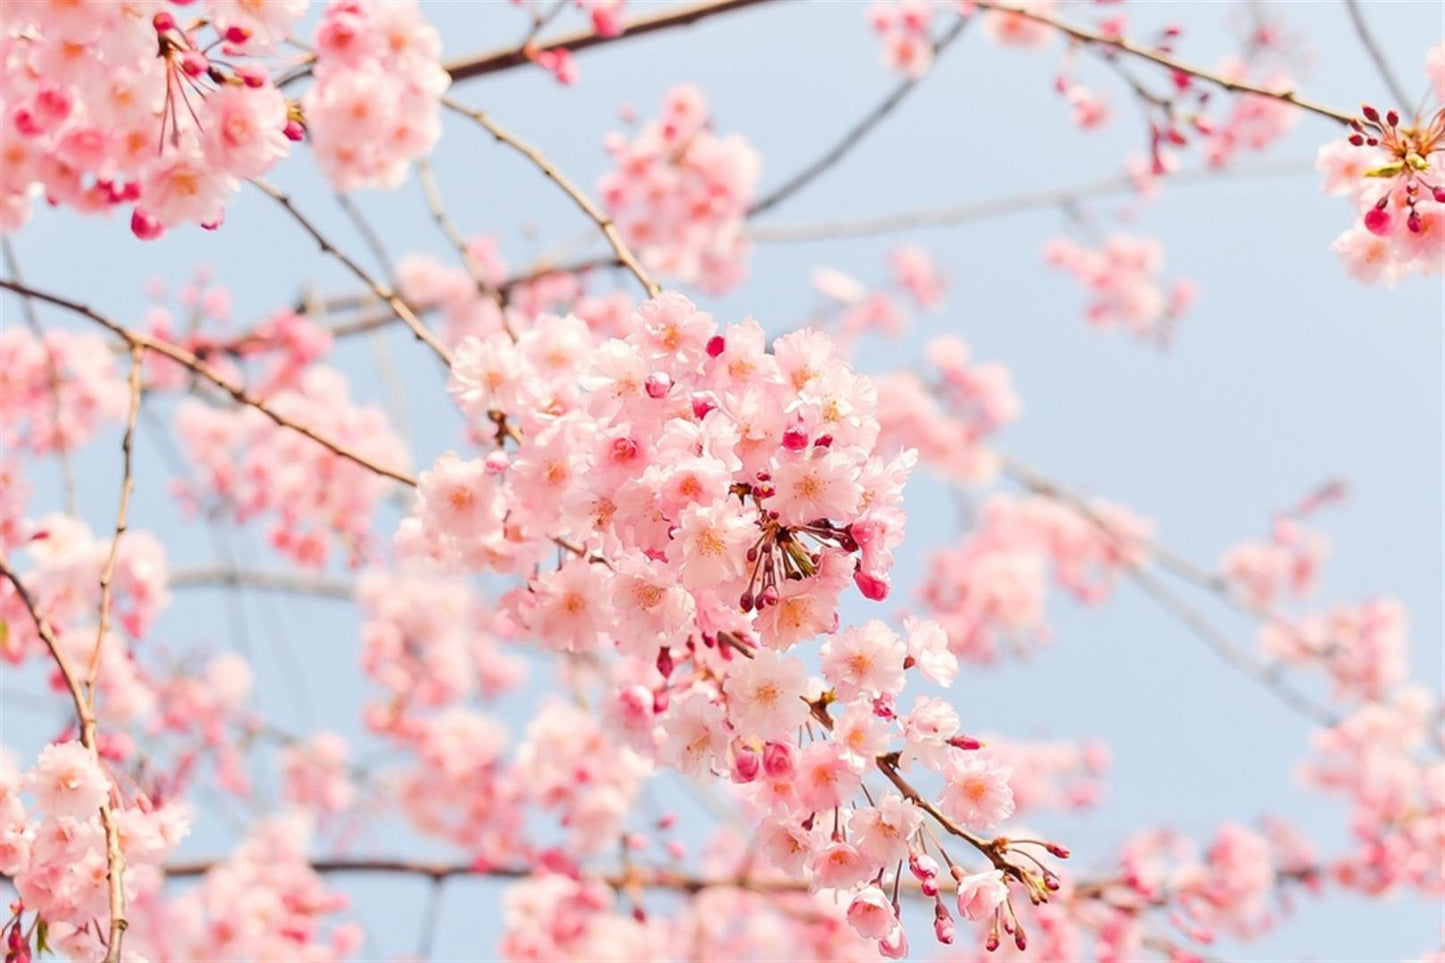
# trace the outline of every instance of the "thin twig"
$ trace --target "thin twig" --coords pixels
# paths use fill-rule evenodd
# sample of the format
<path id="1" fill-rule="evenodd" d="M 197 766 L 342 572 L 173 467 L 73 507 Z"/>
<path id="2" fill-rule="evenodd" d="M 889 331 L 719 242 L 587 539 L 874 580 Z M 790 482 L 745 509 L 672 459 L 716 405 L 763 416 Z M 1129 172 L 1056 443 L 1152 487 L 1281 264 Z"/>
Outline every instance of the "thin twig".
<path id="1" fill-rule="evenodd" d="M 1358 0 L 1345 0 L 1345 5 L 1355 31 L 1367 53 L 1373 62 L 1381 78 L 1401 109 L 1406 109 L 1410 106 L 1412 99 L 1394 72 L 1365 21 Z"/>
<path id="2" fill-rule="evenodd" d="M 401 297 L 375 279 L 349 256 L 332 244 L 306 216 L 302 214 L 289 197 L 274 186 L 259 178 L 252 178 L 250 182 L 282 206 L 318 244 L 322 252 L 334 257 L 394 311 L 418 339 L 432 349 L 440 359 L 450 367 L 451 361 L 450 351 L 430 332 Z"/>
<path id="3" fill-rule="evenodd" d="M 760 243 L 793 243 L 856 237 L 964 224 L 1138 191 L 1137 181 L 1126 174 L 1064 188 L 1022 192 L 982 201 L 949 207 L 920 209 L 864 218 L 792 224 L 759 225 L 748 230 L 750 238 Z M 1296 176 L 1314 171 L 1312 162 L 1302 159 L 1236 169 L 1201 168 L 1169 174 L 1160 180 L 1168 186 L 1192 186 L 1221 180 Z"/>
<path id="4" fill-rule="evenodd" d="M 423 191 L 429 211 L 435 223 L 457 252 L 477 289 L 478 293 L 492 301 L 498 310 L 503 328 L 511 340 L 515 342 L 517 337 L 507 316 L 506 303 L 501 292 L 489 284 L 482 269 L 465 238 L 447 213 L 436 177 L 429 161 L 424 158 L 416 163 L 418 179 Z"/>
<path id="5" fill-rule="evenodd" d="M 127 328 L 83 305 L 60 296 L 40 291 L 12 281 L 0 280 L 0 287 L 23 296 L 28 296 L 82 316 L 103 327 L 125 340 L 129 346 L 143 348 L 176 362 L 227 393 L 237 403 L 255 408 L 276 424 L 297 432 L 345 459 L 375 473 L 414 488 L 417 480 L 407 473 L 377 464 L 358 452 L 278 413 L 263 400 L 250 395 L 244 389 L 210 367 L 184 348 Z"/>
<path id="6" fill-rule="evenodd" d="M 348 580 L 298 573 L 225 567 L 203 567 L 171 571 L 168 580 L 168 587 L 173 590 L 218 587 L 239 587 L 349 601 L 355 597 L 355 586 Z"/>
<path id="7" fill-rule="evenodd" d="M 447 96 L 442 102 L 447 108 L 471 119 L 485 129 L 498 141 L 505 144 L 525 156 L 547 177 L 559 186 L 585 215 L 594 222 L 624 266 L 634 275 L 650 297 L 657 297 L 662 292 L 658 284 L 652 279 L 622 238 L 614 222 L 582 191 L 544 156 L 540 151 L 496 123 L 483 111 L 468 106 Z"/>
<path id="8" fill-rule="evenodd" d="M 1193 65 L 1140 45 L 1123 37 L 1106 34 L 1084 27 L 1066 23 L 1047 13 L 1038 10 L 1022 8 L 995 0 L 974 0 L 975 6 L 981 9 L 1009 14 L 1052 27 L 1079 42 L 1113 49 L 1151 62 L 1180 74 L 1191 76 L 1231 92 L 1252 94 L 1280 101 L 1343 124 L 1348 124 L 1355 119 L 1355 115 L 1302 97 L 1290 90 L 1276 90 L 1242 80 L 1235 80 Z"/>
<path id="9" fill-rule="evenodd" d="M 837 163 L 849 153 L 909 95 L 931 71 L 920 76 L 905 78 L 877 105 L 856 123 L 827 151 L 768 194 L 754 202 L 747 212 L 750 217 L 763 213 L 792 196 Z M 970 21 L 968 17 L 958 16 L 948 29 L 932 46 L 935 59 L 941 56 L 963 31 Z"/>
<path id="10" fill-rule="evenodd" d="M 114 572 L 122 539 L 128 527 L 129 506 L 134 486 L 133 463 L 133 441 L 141 403 L 141 372 L 145 348 L 132 344 L 130 370 L 128 382 L 130 400 L 126 424 L 122 440 L 122 477 L 119 504 L 113 536 L 108 554 L 99 578 L 100 594 L 98 623 L 96 641 L 90 656 L 86 680 L 86 689 L 93 708 L 101 652 L 109 626 Z"/>

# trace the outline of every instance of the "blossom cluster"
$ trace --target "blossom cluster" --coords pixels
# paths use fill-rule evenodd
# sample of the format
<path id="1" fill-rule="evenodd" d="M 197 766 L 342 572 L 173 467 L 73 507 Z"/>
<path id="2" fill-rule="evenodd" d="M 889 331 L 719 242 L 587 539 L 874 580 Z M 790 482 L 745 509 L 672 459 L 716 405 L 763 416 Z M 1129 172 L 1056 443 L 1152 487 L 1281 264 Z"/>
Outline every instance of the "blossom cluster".
<path id="1" fill-rule="evenodd" d="M 290 142 L 301 134 L 264 61 L 305 12 L 307 0 L 283 0 L 261 5 L 214 1 L 207 18 L 185 26 L 165 3 L 93 4 L 24 3 L 8 15 L 0 45 L 0 103 L 4 103 L 5 145 L 0 166 L 0 229 L 13 232 L 27 220 L 33 195 L 91 214 L 130 205 L 132 229 L 140 238 L 157 238 L 165 229 L 187 223 L 216 227 L 240 181 L 264 173 L 289 152 Z"/>
<path id="2" fill-rule="evenodd" d="M 302 565 L 320 568 L 338 541 L 353 565 L 361 564 L 373 549 L 371 517 L 391 486 L 389 480 L 273 422 L 253 407 L 215 407 L 190 398 L 177 405 L 174 427 L 198 478 L 191 484 L 179 483 L 179 489 L 197 508 L 218 505 L 240 522 L 260 516 L 271 518 L 269 533 L 272 546 Z M 277 412 L 311 426 L 373 462 L 393 470 L 405 470 L 408 454 L 379 407 L 354 405 L 349 399 L 345 379 L 332 369 L 312 365 L 291 386 L 276 392 L 267 404 Z"/>
<path id="3" fill-rule="evenodd" d="M 1043 254 L 1046 263 L 1070 274 L 1083 286 L 1089 297 L 1085 315 L 1091 326 L 1104 330 L 1120 329 L 1140 339 L 1167 345 L 1174 326 L 1197 298 L 1197 289 L 1193 282 L 1181 279 L 1166 283 L 1162 278 L 1164 255 L 1162 244 L 1151 238 L 1114 233 L 1097 248 L 1086 247 L 1068 238 L 1055 238 L 1045 244 Z"/>
<path id="4" fill-rule="evenodd" d="M 318 26 L 316 38 L 315 82 L 302 99 L 305 125 L 318 166 L 338 191 L 368 187 L 393 189 L 404 180 L 411 162 L 429 153 L 441 135 L 441 98 L 451 81 L 440 65 L 441 40 L 437 31 L 424 21 L 416 0 L 398 0 L 381 4 L 345 0 L 330 0 Z"/>
<path id="5" fill-rule="evenodd" d="M 658 118 L 646 123 L 630 137 L 616 132 L 604 143 L 615 164 L 598 185 L 601 199 L 629 246 L 636 250 L 649 270 L 681 283 L 694 283 L 711 292 L 723 291 L 743 280 L 750 244 L 742 226 L 754 197 L 762 164 L 760 156 L 740 134 L 719 135 L 712 130 L 708 105 L 698 88 L 680 84 L 667 92 Z"/>

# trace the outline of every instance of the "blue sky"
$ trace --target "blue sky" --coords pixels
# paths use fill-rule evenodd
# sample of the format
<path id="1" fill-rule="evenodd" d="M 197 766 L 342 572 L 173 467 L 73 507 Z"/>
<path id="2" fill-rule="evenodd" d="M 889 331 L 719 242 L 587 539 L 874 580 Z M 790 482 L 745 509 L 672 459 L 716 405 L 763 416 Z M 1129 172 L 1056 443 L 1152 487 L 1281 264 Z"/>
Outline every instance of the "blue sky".
<path id="1" fill-rule="evenodd" d="M 871 346 L 862 368 L 914 363 L 926 338 L 947 330 L 968 339 L 977 357 L 1007 362 L 1025 402 L 1025 416 L 1002 435 L 1001 446 L 1069 484 L 1124 502 L 1157 521 L 1161 541 L 1208 565 L 1231 543 L 1265 533 L 1271 515 L 1329 476 L 1347 479 L 1352 497 L 1321 520 L 1334 543 L 1320 602 L 1394 595 L 1410 608 L 1417 679 L 1441 687 L 1442 293 L 1440 278 L 1413 279 L 1388 292 L 1349 281 L 1327 246 L 1353 215 L 1306 174 L 1182 186 L 1134 212 L 1127 229 L 1161 238 L 1173 273 L 1197 280 L 1202 297 L 1167 354 L 1085 328 L 1077 285 L 1041 265 L 1040 243 L 1073 228 L 1058 210 L 882 237 L 756 247 L 748 283 L 723 298 L 698 298 L 723 320 L 752 314 L 774 333 L 798 324 L 814 307 L 809 271 L 826 264 L 867 280 L 882 276 L 886 252 L 901 241 L 921 241 L 955 280 L 946 305 L 900 342 Z M 1135 826 L 1164 822 L 1205 837 L 1222 821 L 1290 814 L 1330 852 L 1347 842 L 1343 807 L 1300 789 L 1291 772 L 1306 751 L 1311 725 L 1226 668 L 1154 604 L 1128 590 L 1102 610 L 1054 604 L 1055 641 L 1025 665 L 965 674 L 952 693 L 968 728 L 1024 737 L 1091 736 L 1109 741 L 1115 757 L 1106 804 L 1085 816 L 1036 821 L 1072 845 L 1082 865 L 1103 860 Z M 625 102 L 647 117 L 673 82 L 695 82 L 706 94 L 720 130 L 742 132 L 765 155 L 763 186 L 775 185 L 813 157 L 892 86 L 858 2 L 781 4 L 580 55 L 581 85 L 562 90 L 539 71 L 518 71 L 463 84 L 454 92 L 538 145 L 579 183 L 591 187 L 608 162 L 599 144 Z M 963 36 L 911 98 L 846 161 L 765 218 L 777 224 L 956 204 L 1112 176 L 1143 137 L 1122 89 L 1113 88 L 1119 118 L 1103 133 L 1078 133 L 1050 85 L 1059 52 L 1002 51 L 975 34 Z M 312 281 L 327 291 L 354 287 L 268 200 L 248 190 L 217 234 L 183 230 L 153 245 L 133 241 L 125 225 L 42 210 L 14 244 L 31 283 L 75 296 L 128 323 L 140 322 L 149 277 L 177 285 L 201 262 L 234 291 L 238 319 L 259 318 Z M 355 617 L 336 603 L 248 595 L 238 609 L 210 590 L 182 593 L 160 629 L 169 646 L 245 646 L 256 660 L 260 706 L 293 730 L 319 724 L 353 735 L 367 688 L 359 673 Z M 453 215 L 465 231 L 494 233 L 513 266 L 588 227 L 552 185 L 477 130 L 450 121 L 435 165 Z M 1374 904 L 1341 896 L 1303 899 L 1277 936 L 1228 953 L 1234 959 L 1397 959 L 1438 946 L 1445 921 L 1440 906 L 1409 898 Z M 1316 56 L 1301 88 L 1339 107 L 1389 100 L 1350 27 L 1343 3 L 1272 4 Z M 154 429 L 142 428 L 134 524 L 163 533 L 176 569 L 218 560 L 205 528 L 180 521 L 167 491 Z M 459 442 L 458 423 L 424 350 L 394 334 L 385 345 L 410 387 L 406 405 L 419 465 Z M 424 882 L 347 881 L 378 958 L 413 950 Z M 1363 10 L 1400 76 L 1422 92 L 1424 52 L 1443 32 L 1437 3 L 1366 3 Z M 496 884 L 449 883 L 435 947 L 441 958 L 485 957 L 496 939 Z M 357 198 L 392 250 L 449 255 L 412 180 L 395 192 Z M 525 28 L 511 5 L 428 4 L 451 55 L 513 43 Z M 1188 27 L 1180 54 L 1210 64 L 1229 49 L 1225 3 L 1140 3 L 1134 33 L 1174 19 Z M 952 497 L 924 479 L 910 487 L 911 529 L 897 584 L 916 581 L 931 548 L 958 536 Z M 275 173 L 327 230 L 359 258 L 365 249 L 303 156 Z M 80 457 L 82 512 L 98 530 L 113 518 L 117 447 L 105 438 Z M 6 672 L 3 741 L 28 753 L 52 731 L 61 709 L 39 714 L 14 695 L 39 677 Z M 369 348 L 356 342 L 337 352 L 359 398 L 381 399 Z M 1307 116 L 1271 157 L 1306 161 L 1335 128 Z M 217 853 L 231 833 L 203 804 L 189 855 Z M 1215 623 L 1248 645 L 1254 627 L 1213 607 Z M 227 539 L 240 559 L 267 559 L 254 535 Z M 1095 220 L 1111 225 L 1124 205 L 1114 200 L 1087 205 Z M 415 853 L 416 845 L 386 826 L 372 839 Z M 3 300 L 4 323 L 19 323 L 14 300 Z M 844 619 L 878 614 L 858 601 Z M 42 490 L 36 508 L 59 502 Z"/>

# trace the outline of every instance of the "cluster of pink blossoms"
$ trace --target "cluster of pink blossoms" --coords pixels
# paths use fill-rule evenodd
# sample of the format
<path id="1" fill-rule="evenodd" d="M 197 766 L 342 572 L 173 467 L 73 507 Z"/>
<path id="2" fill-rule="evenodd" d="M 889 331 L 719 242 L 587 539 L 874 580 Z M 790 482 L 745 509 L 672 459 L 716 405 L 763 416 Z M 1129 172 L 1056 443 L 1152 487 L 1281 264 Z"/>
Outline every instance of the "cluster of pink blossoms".
<path id="1" fill-rule="evenodd" d="M 0 425 L 0 444 L 7 450 L 23 449 L 40 454 L 74 450 L 89 441 L 104 424 L 122 421 L 126 415 L 128 393 L 124 374 L 119 371 L 107 340 L 95 334 L 50 329 L 41 340 L 19 325 L 7 325 L 0 333 L 0 405 L 6 414 Z"/>
<path id="2" fill-rule="evenodd" d="M 1086 289 L 1089 299 L 1085 314 L 1089 324 L 1101 330 L 1121 329 L 1137 338 L 1167 345 L 1174 326 L 1197 298 L 1197 289 L 1192 281 L 1180 279 L 1165 283 L 1161 276 L 1164 265 L 1163 245 L 1151 238 L 1115 234 L 1106 239 L 1098 249 L 1088 248 L 1068 238 L 1056 238 L 1046 243 L 1043 252 L 1045 263 L 1070 273 Z"/>
<path id="3" fill-rule="evenodd" d="M 1045 609 L 1050 572 L 1054 581 L 1078 600 L 1095 605 L 1109 598 L 1121 572 L 1145 559 L 1153 525 L 1120 506 L 1097 501 L 1090 506 L 1093 518 L 1057 500 L 1040 496 L 1017 498 L 999 495 L 987 500 L 977 524 L 959 545 L 944 548 L 934 554 L 930 574 L 918 591 L 926 613 L 947 630 L 949 648 L 962 659 L 977 663 L 995 662 L 1003 644 L 1019 652 L 1048 638 Z"/>
<path id="4" fill-rule="evenodd" d="M 0 750 L 0 872 L 11 880 L 22 906 L 49 921 L 48 944 L 76 959 L 92 959 L 101 954 L 94 921 L 109 918 L 108 867 L 100 807 L 117 794 L 100 761 L 77 741 L 47 744 L 30 770 L 22 776 L 6 753 Z M 134 805 L 118 806 L 113 810 L 128 871 L 125 880 L 127 895 L 133 899 L 157 879 L 156 872 L 191 828 L 188 807 L 178 802 L 153 807 L 143 798 Z"/>
<path id="5" fill-rule="evenodd" d="M 270 540 L 274 547 L 300 564 L 318 568 L 325 564 L 335 540 L 340 542 L 353 566 L 363 563 L 371 549 L 371 516 L 392 482 L 277 424 L 252 407 L 219 408 L 188 398 L 176 408 L 175 429 L 198 476 L 196 483 L 179 488 L 197 507 L 215 503 L 241 522 L 263 515 L 271 515 Z M 267 403 L 274 411 L 321 432 L 373 462 L 393 470 L 405 470 L 408 449 L 393 432 L 382 409 L 351 404 L 343 377 L 329 369 L 313 365 L 290 387 L 277 391 Z"/>
<path id="6" fill-rule="evenodd" d="M 183 11 L 159 0 L 134 3 L 25 3 L 17 6 L 0 39 L 0 100 L 4 129 L 0 154 L 0 230 L 15 230 L 27 220 L 33 195 L 89 213 L 133 204 L 132 228 L 140 238 L 156 238 L 167 228 L 190 222 L 215 227 L 241 181 L 264 173 L 289 152 L 290 141 L 301 134 L 261 58 L 271 53 L 306 10 L 306 0 L 288 0 L 260 5 L 211 0 L 202 18 L 183 24 Z"/>
<path id="7" fill-rule="evenodd" d="M 751 244 L 744 232 L 744 222 L 754 196 L 762 164 L 760 156 L 739 133 L 721 136 L 712 131 L 708 107 L 699 89 L 688 85 L 673 87 L 664 98 L 660 117 L 643 125 L 631 138 L 617 132 L 604 143 L 615 167 L 599 183 L 600 198 L 627 242 L 651 271 L 682 283 L 696 283 L 709 292 L 720 292 L 742 281 Z"/>
<path id="8" fill-rule="evenodd" d="M 1323 174 L 1322 188 L 1327 194 L 1346 196 L 1361 214 L 1359 221 L 1335 240 L 1332 247 L 1341 257 L 1349 274 L 1363 283 L 1392 285 L 1411 275 L 1434 275 L 1445 272 L 1445 107 L 1410 120 L 1391 110 L 1383 113 L 1367 104 L 1346 139 L 1325 144 L 1318 152 L 1316 165 Z M 1445 93 L 1437 84 L 1436 97 L 1445 104 Z"/>
<path id="9" fill-rule="evenodd" d="M 315 82 L 302 99 L 306 127 L 317 164 L 339 191 L 366 187 L 395 188 L 405 177 L 411 162 L 430 153 L 441 134 L 440 101 L 451 80 L 440 65 L 441 39 L 436 30 L 426 23 L 415 0 L 391 0 L 385 3 L 364 3 L 357 0 L 330 0 L 316 34 Z"/>
<path id="10" fill-rule="evenodd" d="M 998 474 L 998 456 L 985 444 L 996 432 L 1019 416 L 1022 406 L 1006 366 L 996 362 L 973 362 L 968 344 L 956 336 L 946 335 L 931 339 L 925 352 L 937 375 L 937 381 L 927 381 L 918 371 L 896 370 L 878 378 L 880 431 L 888 444 L 916 449 L 923 465 L 948 480 L 969 484 L 986 484 Z"/>

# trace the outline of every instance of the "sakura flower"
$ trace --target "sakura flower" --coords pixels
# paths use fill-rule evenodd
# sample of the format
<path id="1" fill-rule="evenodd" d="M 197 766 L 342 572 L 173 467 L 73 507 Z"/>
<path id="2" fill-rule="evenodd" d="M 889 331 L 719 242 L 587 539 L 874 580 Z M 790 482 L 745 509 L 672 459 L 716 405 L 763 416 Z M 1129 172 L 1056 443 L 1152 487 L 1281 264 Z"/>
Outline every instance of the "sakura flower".
<path id="1" fill-rule="evenodd" d="M 764 649 L 756 652 L 754 657 L 734 667 L 725 682 L 729 718 L 735 730 L 742 736 L 766 739 L 789 738 L 808 716 L 809 710 L 804 698 L 807 680 L 806 669 L 801 661 Z"/>
<path id="2" fill-rule="evenodd" d="M 850 831 L 860 852 L 875 865 L 887 865 L 907 857 L 909 840 L 922 824 L 924 814 L 914 804 L 895 793 L 888 793 L 875 805 L 855 810 L 850 821 Z"/>
<path id="3" fill-rule="evenodd" d="M 110 784 L 91 752 L 77 741 L 48 744 L 41 752 L 34 767 L 27 774 L 22 785 L 35 797 L 40 810 L 58 818 L 85 820 L 94 818 L 110 793 Z"/>
<path id="4" fill-rule="evenodd" d="M 995 869 L 989 871 L 966 875 L 958 881 L 957 898 L 957 905 L 960 915 L 968 920 L 978 921 L 988 919 L 994 912 L 1008 898 L 1008 888 L 1003 879 L 1002 870 Z"/>
<path id="5" fill-rule="evenodd" d="M 949 754 L 944 769 L 945 786 L 940 798 L 940 808 L 947 814 L 972 828 L 989 829 L 1010 817 L 1014 811 L 1014 797 L 1008 781 L 1012 773 L 1010 767 L 997 765 L 978 752 L 967 753 L 955 751 Z"/>
<path id="6" fill-rule="evenodd" d="M 838 697 L 847 701 L 862 691 L 875 695 L 898 695 L 904 688 L 904 661 L 907 651 L 903 641 L 882 622 L 873 620 L 860 627 L 847 629 L 827 640 L 821 650 L 823 675 L 831 682 Z"/>

